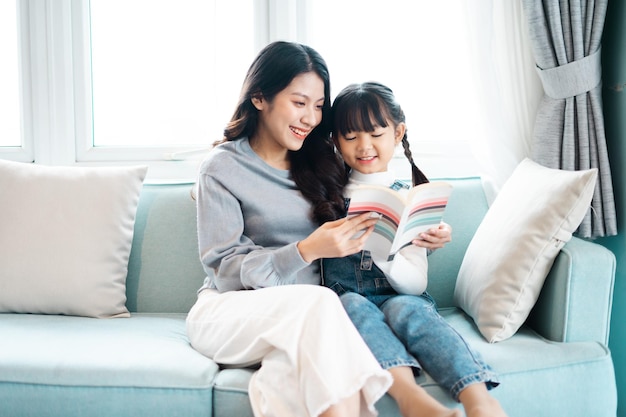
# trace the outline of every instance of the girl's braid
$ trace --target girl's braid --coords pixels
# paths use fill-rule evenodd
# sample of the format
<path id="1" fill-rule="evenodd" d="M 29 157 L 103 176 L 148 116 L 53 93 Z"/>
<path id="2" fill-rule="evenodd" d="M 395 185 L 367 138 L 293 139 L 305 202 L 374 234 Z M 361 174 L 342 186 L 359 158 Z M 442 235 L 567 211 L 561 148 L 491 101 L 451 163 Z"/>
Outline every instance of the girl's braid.
<path id="1" fill-rule="evenodd" d="M 406 158 L 408 159 L 411 165 L 412 177 L 413 187 L 420 184 L 429 182 L 428 178 L 424 174 L 417 166 L 414 161 L 412 155 L 406 133 L 402 139 L 402 144 Z"/>

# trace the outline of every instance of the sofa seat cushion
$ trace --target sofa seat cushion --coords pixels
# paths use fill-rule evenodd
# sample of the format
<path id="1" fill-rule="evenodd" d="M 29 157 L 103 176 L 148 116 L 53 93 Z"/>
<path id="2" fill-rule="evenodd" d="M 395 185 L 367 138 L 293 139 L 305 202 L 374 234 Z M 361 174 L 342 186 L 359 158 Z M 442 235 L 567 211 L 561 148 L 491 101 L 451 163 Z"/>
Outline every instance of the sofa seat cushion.
<path id="1" fill-rule="evenodd" d="M 188 417 L 212 417 L 212 385 L 218 371 L 216 364 L 190 347 L 185 330 L 185 314 L 157 314 L 133 313 L 129 319 L 97 319 L 84 317 L 18 314 L 0 314 L 0 415 L 23 416 L 72 417 L 108 416 L 157 417 L 183 416 Z"/>
<path id="2" fill-rule="evenodd" d="M 493 396 L 501 400 L 510 417 L 573 415 L 607 415 L 603 412 L 595 414 L 600 406 L 610 410 L 616 408 L 614 387 L 611 383 L 613 372 L 612 360 L 608 349 L 600 343 L 592 342 L 559 343 L 546 340 L 525 325 L 513 337 L 497 344 L 490 344 L 484 339 L 471 318 L 458 308 L 445 308 L 440 311 L 442 315 L 483 357 L 499 375 L 502 384 L 492 391 Z M 240 416 L 252 417 L 247 395 L 247 385 L 254 370 L 248 369 L 224 369 L 216 377 L 214 391 L 214 417 Z M 430 394 L 449 407 L 460 407 L 429 375 L 423 374 L 416 379 Z M 389 396 L 385 396 L 376 404 L 380 415 L 399 415 L 396 404 Z M 561 389 L 565 386 L 572 388 L 571 380 L 581 381 L 575 385 L 577 392 L 564 396 Z"/>
<path id="3" fill-rule="evenodd" d="M 522 373 L 520 372 L 531 373 L 542 369 L 568 366 L 606 358 L 609 354 L 608 349 L 602 344 L 595 342 L 582 342 L 562 343 L 549 341 L 539 335 L 527 326 L 523 326 L 515 337 L 500 346 L 487 342 L 481 335 L 470 317 L 457 308 L 447 308 L 440 310 L 441 315 L 459 332 L 466 341 L 482 355 L 498 374 Z"/>
<path id="4" fill-rule="evenodd" d="M 440 310 L 442 315 L 463 337 L 471 346 L 475 348 L 492 367 L 500 377 L 501 385 L 492 391 L 493 396 L 501 400 L 510 417 L 587 416 L 604 416 L 613 414 L 617 406 L 614 379 L 614 370 L 610 352 L 606 346 L 595 341 L 562 343 L 547 340 L 526 325 L 522 326 L 518 332 L 507 340 L 494 344 L 489 343 L 484 339 L 471 318 L 458 308 L 449 308 Z M 563 396 L 563 387 L 567 387 L 567 394 Z"/>
<path id="5" fill-rule="evenodd" d="M 216 364 L 191 348 L 185 333 L 185 314 L 158 314 L 134 313 L 130 319 L 96 319 L 69 316 L 0 314 L 0 331 L 3 341 L 0 345 L 0 380 L 6 382 L 83 386 L 114 386 L 188 388 L 210 388 L 218 369 Z"/>
<path id="6" fill-rule="evenodd" d="M 254 417 L 250 404 L 248 394 L 248 384 L 255 369 L 247 368 L 242 368 L 236 369 L 223 369 L 218 375 L 215 381 L 213 396 L 214 400 L 214 412 L 215 416 L 223 416 Z"/>

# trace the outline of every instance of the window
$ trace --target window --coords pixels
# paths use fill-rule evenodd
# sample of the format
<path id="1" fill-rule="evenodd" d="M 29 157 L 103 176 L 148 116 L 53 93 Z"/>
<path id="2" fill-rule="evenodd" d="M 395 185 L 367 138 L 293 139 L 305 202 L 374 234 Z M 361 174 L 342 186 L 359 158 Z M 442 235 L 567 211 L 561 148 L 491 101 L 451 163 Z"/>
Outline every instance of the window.
<path id="1" fill-rule="evenodd" d="M 251 0 L 224 1 L 190 0 L 171 1 L 167 0 L 91 0 L 89 9 L 77 3 L 74 14 L 87 23 L 74 41 L 76 50 L 82 50 L 91 65 L 84 65 L 85 58 L 75 63 L 76 93 L 81 104 L 76 107 L 77 133 L 77 162 L 86 162 L 118 160 L 150 161 L 151 169 L 149 173 L 157 176 L 194 177 L 197 163 L 184 161 L 197 152 L 200 157 L 214 140 L 219 139 L 235 105 L 247 66 L 254 56 L 254 6 Z"/>
<path id="2" fill-rule="evenodd" d="M 457 174 L 462 175 L 472 171 L 474 166 L 467 136 L 477 119 L 475 94 L 472 87 L 472 69 L 467 55 L 468 51 L 465 15 L 462 0 L 414 2 L 409 8 L 404 0 L 362 0 L 356 1 L 316 0 L 307 3 L 306 41 L 320 52 L 329 65 L 333 96 L 350 83 L 376 80 L 392 88 L 405 113 L 411 149 L 417 162 L 428 176 Z M 410 177 L 410 169 L 399 146 L 396 172 L 401 171 L 403 176 Z M 455 158 L 460 164 L 449 164 Z"/>
<path id="3" fill-rule="evenodd" d="M 93 147 L 119 146 L 160 147 L 184 146 L 205 147 L 220 137 L 224 126 L 230 115 L 228 110 L 234 108 L 245 71 L 254 54 L 253 33 L 253 9 L 251 1 L 161 0 L 91 0 L 90 17 L 91 63 L 93 103 Z"/>
<path id="4" fill-rule="evenodd" d="M 0 91 L 10 92 L 0 96 L 0 157 L 56 165 L 149 164 L 148 179 L 195 179 L 198 163 L 213 141 L 219 139 L 235 105 L 245 73 L 257 52 L 271 40 L 282 39 L 307 43 L 319 51 L 330 66 L 333 94 L 349 83 L 375 79 L 392 87 L 406 112 L 410 142 L 419 165 L 429 176 L 465 174 L 474 168 L 466 135 L 474 118 L 470 69 L 466 68 L 462 0 L 417 3 L 407 10 L 405 0 L 343 0 L 213 0 L 22 0 L 0 2 L 0 56 L 8 58 L 0 71 Z M 397 159 L 399 175 L 407 176 L 408 165 L 400 152 Z"/>
<path id="5" fill-rule="evenodd" d="M 2 57 L 2 65 L 0 65 L 0 107 L 0 147 L 20 147 L 22 142 L 21 138 L 20 117 L 19 77 L 17 23 L 16 1 L 2 1 L 0 4 L 0 57 Z"/>

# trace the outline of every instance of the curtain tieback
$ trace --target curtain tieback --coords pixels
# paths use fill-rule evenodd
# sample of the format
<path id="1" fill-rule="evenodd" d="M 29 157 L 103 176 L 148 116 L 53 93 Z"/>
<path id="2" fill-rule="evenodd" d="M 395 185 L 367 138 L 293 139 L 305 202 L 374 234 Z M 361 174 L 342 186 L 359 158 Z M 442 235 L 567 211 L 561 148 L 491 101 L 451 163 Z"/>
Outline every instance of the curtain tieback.
<path id="1" fill-rule="evenodd" d="M 599 49 L 591 55 L 564 65 L 548 69 L 543 69 L 536 67 L 539 76 L 542 82 L 545 94 L 554 99 L 563 99 L 576 96 L 587 92 L 593 89 L 599 85 L 601 81 L 601 48 L 597 48 Z"/>

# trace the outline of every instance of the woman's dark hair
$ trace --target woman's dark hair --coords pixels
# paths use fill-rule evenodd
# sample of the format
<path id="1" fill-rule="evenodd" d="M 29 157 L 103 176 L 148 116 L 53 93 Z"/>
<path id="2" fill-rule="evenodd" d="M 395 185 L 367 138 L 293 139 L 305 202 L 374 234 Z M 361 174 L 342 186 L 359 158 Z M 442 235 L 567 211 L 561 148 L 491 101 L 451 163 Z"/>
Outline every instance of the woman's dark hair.
<path id="1" fill-rule="evenodd" d="M 367 82 L 359 84 L 352 84 L 343 89 L 334 100 L 332 108 L 332 132 L 335 139 L 338 134 L 345 135 L 351 132 L 371 132 L 375 130 L 375 125 L 387 127 L 391 121 L 395 127 L 400 123 L 405 123 L 405 116 L 401 107 L 395 98 L 393 91 L 385 85 L 375 82 Z M 410 148 L 406 131 L 402 140 L 405 155 L 411 164 L 413 186 L 429 181 L 415 163 Z"/>
<path id="2" fill-rule="evenodd" d="M 287 87 L 296 76 L 304 73 L 313 72 L 321 78 L 324 84 L 324 101 L 322 109 L 322 121 L 309 134 L 300 150 L 289 152 L 291 176 L 301 192 L 313 205 L 313 218 L 320 223 L 340 217 L 344 210 L 344 201 L 342 195 L 346 174 L 345 169 L 330 137 L 330 80 L 327 66 L 321 55 L 309 46 L 291 42 L 279 41 L 269 44 L 260 51 L 248 70 L 234 114 L 225 129 L 223 139 L 214 143 L 214 145 L 251 136 L 256 132 L 258 121 L 258 112 L 251 99 L 261 97 L 271 103 L 277 94 Z"/>

